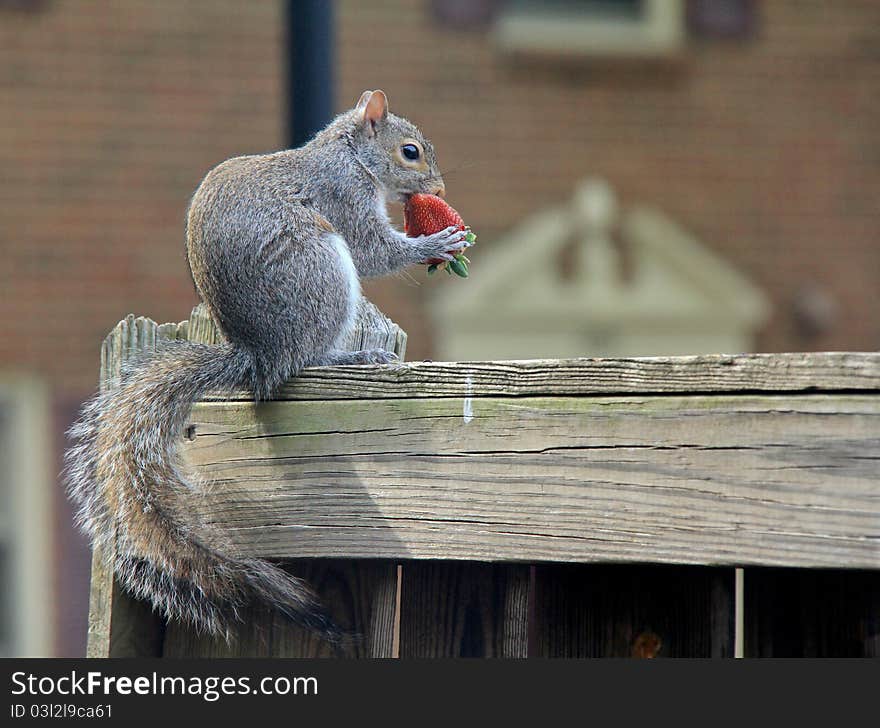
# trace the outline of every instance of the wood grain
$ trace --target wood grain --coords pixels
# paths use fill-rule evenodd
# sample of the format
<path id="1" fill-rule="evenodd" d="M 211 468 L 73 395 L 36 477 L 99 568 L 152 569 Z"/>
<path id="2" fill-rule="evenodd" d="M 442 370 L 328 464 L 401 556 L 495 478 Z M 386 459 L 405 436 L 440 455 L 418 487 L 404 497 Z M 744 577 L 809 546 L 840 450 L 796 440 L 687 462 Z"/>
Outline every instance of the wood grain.
<path id="1" fill-rule="evenodd" d="M 354 636 L 347 644 L 335 649 L 312 634 L 264 610 L 252 609 L 244 617 L 236 639 L 231 643 L 204 635 L 178 623 L 170 624 L 167 629 L 162 657 L 328 657 L 363 658 L 392 657 L 395 617 L 395 601 L 397 586 L 397 565 L 389 562 L 309 560 L 287 563 L 288 572 L 305 579 L 320 596 L 337 622 Z"/>
<path id="2" fill-rule="evenodd" d="M 446 363 L 419 362 L 396 366 L 355 366 L 307 369 L 278 391 L 275 399 L 290 400 L 468 397 L 578 396 L 604 394 L 665 394 L 787 392 L 829 392 L 880 391 L 880 354 L 851 352 L 714 355 L 676 357 L 545 360 Z M 246 391 L 221 398 L 249 400 Z"/>
<path id="3" fill-rule="evenodd" d="M 535 655 L 542 657 L 570 658 L 595 657 L 732 657 L 734 646 L 734 570 L 729 568 L 578 565 L 537 567 L 535 587 Z"/>
<path id="4" fill-rule="evenodd" d="M 729 656 L 733 649 L 733 569 L 681 565 L 880 568 L 880 354 L 824 353 L 503 362 L 443 363 L 309 369 L 279 392 L 276 401 L 255 405 L 249 393 L 207 397 L 192 412 L 193 439 L 181 442 L 185 460 L 205 487 L 204 516 L 229 532 L 245 553 L 276 559 L 298 559 L 287 567 L 315 585 L 340 621 L 364 637 L 334 654 L 310 635 L 254 610 L 237 642 L 228 645 L 163 622 L 119 589 L 99 552 L 94 557 L 89 625 L 89 656 L 391 656 L 399 587 L 401 656 L 524 656 L 532 605 L 531 654 L 546 656 Z M 746 650 L 752 655 L 877 655 L 877 573 L 749 569 L 746 573 Z M 128 317 L 107 337 L 102 350 L 102 386 L 114 386 L 122 361 L 168 337 L 214 343 L 222 338 L 202 306 L 187 321 L 159 326 L 148 319 Z M 402 355 L 407 337 L 365 300 L 348 348 L 390 348 Z M 538 562 L 530 602 L 528 562 Z"/>
<path id="5" fill-rule="evenodd" d="M 606 561 L 699 564 L 880 567 L 880 398 L 870 395 L 746 395 L 545 398 L 419 399 L 200 404 L 193 413 L 196 438 L 184 445 L 186 458 L 210 485 L 203 503 L 207 516 L 222 522 L 247 553 L 283 558 L 309 557 L 579 562 Z"/>
<path id="6" fill-rule="evenodd" d="M 745 573 L 745 656 L 750 657 L 766 657 L 787 658 L 880 657 L 880 571 L 773 569 L 748 569 Z"/>
<path id="7" fill-rule="evenodd" d="M 436 561 L 432 562 L 407 562 L 403 568 L 401 604 L 400 657 L 526 657 L 528 648 L 528 619 L 529 567 L 522 565 L 500 565 Z"/>
<path id="8" fill-rule="evenodd" d="M 112 572 L 113 555 L 96 548 L 93 552 L 90 589 L 87 647 L 87 657 L 154 657 L 160 655 L 165 623 L 146 604 L 137 601 L 121 589 Z M 153 321 L 140 317 L 128 316 L 119 323 L 103 342 L 101 352 L 100 386 L 102 390 L 117 386 L 121 367 L 127 359 L 154 350 L 158 340 L 165 338 L 171 339 L 177 337 L 177 327 L 159 327 Z"/>

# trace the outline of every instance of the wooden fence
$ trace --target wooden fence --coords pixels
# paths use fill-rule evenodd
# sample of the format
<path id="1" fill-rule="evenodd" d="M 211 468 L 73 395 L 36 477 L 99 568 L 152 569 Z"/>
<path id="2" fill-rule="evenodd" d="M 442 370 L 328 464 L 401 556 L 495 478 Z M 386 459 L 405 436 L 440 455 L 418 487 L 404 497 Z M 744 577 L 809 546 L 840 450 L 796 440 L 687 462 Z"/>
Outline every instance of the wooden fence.
<path id="1" fill-rule="evenodd" d="M 343 656 L 641 657 L 880 656 L 880 354 L 824 353 L 465 363 L 419 363 L 390 367 L 339 367 L 308 370 L 281 390 L 274 401 L 255 404 L 247 392 L 207 399 L 195 407 L 182 444 L 185 459 L 207 485 L 203 514 L 228 530 L 245 553 L 283 561 L 314 585 L 340 621 L 363 636 Z M 232 646 L 162 621 L 121 591 L 94 554 L 88 652 L 92 656 L 311 656 L 332 654 L 310 635 L 259 612 L 250 615 Z M 159 325 L 129 316 L 107 337 L 102 354 L 102 385 L 111 386 L 125 357 L 166 337 L 212 342 L 218 335 L 199 307 L 187 323 Z M 403 353 L 406 336 L 365 301 L 351 349 L 380 345 Z"/>

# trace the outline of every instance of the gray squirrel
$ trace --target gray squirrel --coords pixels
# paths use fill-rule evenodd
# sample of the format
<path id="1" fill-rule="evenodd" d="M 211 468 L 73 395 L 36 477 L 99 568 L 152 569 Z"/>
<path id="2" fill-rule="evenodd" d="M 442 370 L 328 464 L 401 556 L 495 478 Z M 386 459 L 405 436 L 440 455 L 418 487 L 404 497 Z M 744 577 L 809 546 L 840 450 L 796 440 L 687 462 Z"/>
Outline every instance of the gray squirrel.
<path id="1" fill-rule="evenodd" d="M 443 194 L 445 189 L 432 146 L 413 123 L 389 113 L 385 93 L 365 90 L 354 109 L 342 113 L 302 148 L 229 159 L 208 172 L 194 194 L 187 213 L 186 250 L 194 284 L 227 342 L 211 346 L 182 341 L 165 342 L 150 357 L 125 369 L 119 386 L 91 398 L 69 433 L 72 443 L 66 455 L 66 488 L 77 509 L 77 522 L 94 543 L 113 555 L 112 567 L 122 587 L 170 620 L 179 620 L 210 634 L 232 639 L 246 607 L 261 603 L 338 645 L 347 638 L 306 583 L 270 563 L 238 554 L 220 529 L 199 522 L 191 505 L 199 496 L 181 468 L 176 446 L 194 401 L 206 392 L 251 388 L 256 399 L 268 398 L 280 384 L 309 365 L 390 363 L 395 355 L 382 350 L 343 352 L 338 347 L 352 327 L 361 291 L 359 278 L 385 275 L 430 258 L 452 259 L 452 253 L 467 246 L 466 233 L 453 227 L 432 235 L 410 238 L 390 225 L 385 202 L 417 193 Z"/>

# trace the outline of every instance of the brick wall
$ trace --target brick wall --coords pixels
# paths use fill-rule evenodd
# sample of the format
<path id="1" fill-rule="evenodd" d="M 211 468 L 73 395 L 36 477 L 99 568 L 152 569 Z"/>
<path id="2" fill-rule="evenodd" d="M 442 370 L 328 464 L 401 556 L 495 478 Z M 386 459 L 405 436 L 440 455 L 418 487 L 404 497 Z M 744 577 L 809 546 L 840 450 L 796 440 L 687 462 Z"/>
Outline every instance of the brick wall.
<path id="1" fill-rule="evenodd" d="M 163 321 L 184 318 L 196 300 L 183 253 L 183 220 L 189 197 L 206 170 L 228 156 L 277 148 L 282 142 L 282 72 L 278 59 L 282 33 L 280 5 L 273 2 L 243 3 L 233 0 L 192 3 L 147 0 L 50 2 L 34 13 L 0 9 L 0 273 L 2 291 L 0 365 L 39 371 L 50 377 L 60 393 L 82 394 L 95 387 L 99 341 L 121 316 L 132 310 Z"/>

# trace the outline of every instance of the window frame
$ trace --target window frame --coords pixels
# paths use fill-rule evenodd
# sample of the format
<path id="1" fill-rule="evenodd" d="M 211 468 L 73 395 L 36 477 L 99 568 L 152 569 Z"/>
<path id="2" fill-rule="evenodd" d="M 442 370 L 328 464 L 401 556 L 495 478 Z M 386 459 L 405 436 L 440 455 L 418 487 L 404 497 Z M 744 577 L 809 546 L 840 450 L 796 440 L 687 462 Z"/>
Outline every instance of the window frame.
<path id="1" fill-rule="evenodd" d="M 493 42 L 498 49 L 506 53 L 591 58 L 657 58 L 677 55 L 683 48 L 686 36 L 686 9 L 684 0 L 642 0 L 644 8 L 641 18 L 631 20 L 581 12 L 541 14 L 540 5 L 528 10 L 508 6 L 500 11 L 492 31 Z"/>
<path id="2" fill-rule="evenodd" d="M 1 477 L 8 477 L 9 512 L 4 519 L 4 526 L 0 538 L 9 550 L 10 583 L 2 586 L 13 596 L 10 601 L 9 630 L 12 637 L 9 656 L 43 657 L 52 655 L 54 627 L 50 596 L 54 561 L 52 557 L 52 494 L 50 488 L 50 465 L 53 461 L 50 440 L 49 391 L 44 381 L 32 375 L 0 373 L 0 402 L 11 414 L 0 433 L 10 454 L 11 468 Z"/>

